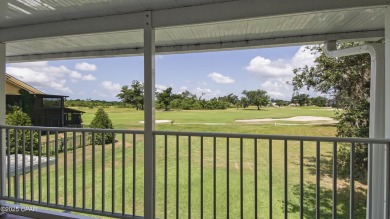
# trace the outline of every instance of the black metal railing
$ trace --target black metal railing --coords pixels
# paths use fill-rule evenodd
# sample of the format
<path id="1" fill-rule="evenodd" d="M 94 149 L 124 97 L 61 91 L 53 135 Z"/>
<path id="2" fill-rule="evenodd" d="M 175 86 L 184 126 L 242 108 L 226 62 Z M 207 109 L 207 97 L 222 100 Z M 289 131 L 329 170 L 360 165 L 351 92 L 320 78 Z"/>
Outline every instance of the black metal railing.
<path id="1" fill-rule="evenodd" d="M 355 179 L 355 147 L 379 147 L 389 146 L 389 140 L 350 138 L 290 136 L 235 134 L 156 131 L 156 153 L 161 155 L 156 157 L 156 164 L 157 168 L 156 185 L 158 193 L 156 197 L 157 206 L 161 206 L 161 210 L 157 217 L 166 218 L 283 218 L 294 217 L 303 218 L 365 218 L 366 197 L 361 195 L 365 191 L 364 179 Z M 349 172 L 338 175 L 338 150 L 340 146 L 349 149 Z M 339 185 L 348 188 L 348 193 L 340 192 Z M 356 192 L 355 182 L 361 186 Z M 358 192 L 360 197 L 354 196 Z M 339 210 L 340 206 L 347 206 Z"/>
<path id="2" fill-rule="evenodd" d="M 61 210 L 86 213 L 104 216 L 135 218 L 141 218 L 136 214 L 143 215 L 142 201 L 143 197 L 143 192 L 136 189 L 137 184 L 142 184 L 143 177 L 142 173 L 137 173 L 136 163 L 143 163 L 142 159 L 137 159 L 137 153 L 142 157 L 143 140 L 143 132 L 128 130 L 111 130 L 63 128 L 25 127 L 5 126 L 0 129 L 0 136 L 5 134 L 6 144 L 6 176 L 5 185 L 1 185 L 5 188 L 5 193 L 2 198 L 3 200 L 52 208 Z M 127 206 L 129 202 L 133 203 L 131 208 Z M 64 141 L 60 139 L 68 139 Z"/>
<path id="3" fill-rule="evenodd" d="M 122 218 L 141 218 L 144 213 L 144 196 L 154 192 L 156 218 L 347 218 L 365 218 L 366 196 L 367 185 L 355 175 L 356 148 L 381 147 L 389 146 L 389 141 L 384 139 L 339 138 L 325 137 L 290 136 L 186 132 L 154 131 L 155 191 L 144 191 L 144 155 L 144 131 L 32 127 L 0 126 L 0 145 L 5 145 L 0 161 L 7 166 L 0 169 L 1 175 L 2 200 L 12 202 L 47 207 L 59 210 Z M 343 170 L 339 168 L 340 161 L 338 152 L 341 146 L 348 151 L 349 169 Z"/>

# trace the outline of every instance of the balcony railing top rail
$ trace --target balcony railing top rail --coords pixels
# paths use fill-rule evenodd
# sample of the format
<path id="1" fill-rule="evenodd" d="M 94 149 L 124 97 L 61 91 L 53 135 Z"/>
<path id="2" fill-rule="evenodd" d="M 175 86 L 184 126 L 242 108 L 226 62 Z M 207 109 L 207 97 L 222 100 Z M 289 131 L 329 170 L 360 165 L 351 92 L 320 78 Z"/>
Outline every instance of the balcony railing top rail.
<path id="1" fill-rule="evenodd" d="M 312 141 L 348 143 L 366 143 L 381 144 L 385 144 L 390 142 L 390 138 L 372 138 L 350 137 L 337 137 L 315 136 L 306 136 L 284 135 L 272 135 L 256 134 L 234 133 L 205 132 L 166 131 L 155 131 L 152 133 L 159 135 L 195 136 L 211 137 L 234 138 L 266 139 L 280 140 L 305 141 Z M 58 127 L 25 126 L 0 125 L 0 128 L 12 129 L 25 130 L 35 130 L 55 132 L 95 132 L 104 133 L 135 134 L 144 134 L 143 130 L 114 129 L 107 129 L 85 128 Z"/>
<path id="2" fill-rule="evenodd" d="M 0 125 L 0 128 L 7 129 L 28 130 L 42 131 L 59 132 L 85 132 L 83 133 L 90 132 L 109 133 L 130 134 L 143 134 L 144 132 L 143 130 L 139 130 L 121 129 L 105 129 L 87 128 L 83 128 L 63 127 L 53 127 L 33 126 L 22 126 L 4 125 Z"/>
<path id="3" fill-rule="evenodd" d="M 389 143 L 390 139 L 380 138 L 372 138 L 336 137 L 312 136 L 304 136 L 282 135 L 271 135 L 255 134 L 233 133 L 226 133 L 204 132 L 196 132 L 162 131 L 154 131 L 154 134 L 161 135 L 170 135 L 185 136 L 210 137 L 233 138 L 239 138 L 260 139 L 258 140 L 265 139 L 279 140 L 302 141 L 315 141 L 328 142 L 351 143 L 363 143 L 384 144 Z"/>

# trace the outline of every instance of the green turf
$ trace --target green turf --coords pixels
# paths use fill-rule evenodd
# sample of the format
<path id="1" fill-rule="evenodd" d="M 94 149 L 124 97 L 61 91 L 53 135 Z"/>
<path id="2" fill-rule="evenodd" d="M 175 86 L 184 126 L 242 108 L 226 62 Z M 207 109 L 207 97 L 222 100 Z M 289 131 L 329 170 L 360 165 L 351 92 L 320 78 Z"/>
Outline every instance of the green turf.
<path id="1" fill-rule="evenodd" d="M 219 131 L 231 132 L 239 132 L 241 131 L 231 127 L 242 126 L 251 126 L 251 125 L 234 122 L 237 120 L 251 119 L 274 118 L 287 118 L 295 116 L 311 116 L 334 117 L 334 113 L 333 110 L 327 108 L 311 107 L 283 107 L 279 108 L 271 107 L 266 107 L 259 110 L 254 108 L 240 109 L 214 110 L 182 110 L 160 111 L 156 111 L 156 120 L 169 120 L 173 121 L 173 125 L 177 124 L 181 126 L 189 125 L 184 129 L 197 130 L 202 131 L 209 128 L 213 124 L 227 126 Z M 134 109 L 124 108 L 117 108 L 111 107 L 105 109 L 116 128 L 120 129 L 137 128 L 143 128 L 143 125 L 139 122 L 143 120 L 143 111 L 138 111 Z M 93 118 L 97 108 L 92 109 L 83 107 L 75 108 L 86 112 L 83 116 L 83 124 L 88 125 Z M 158 125 L 156 130 L 165 130 L 165 126 Z M 270 123 L 274 126 L 274 121 Z M 276 123 L 284 123 L 279 121 Z M 285 128 L 279 128 L 282 130 Z"/>
<path id="2" fill-rule="evenodd" d="M 92 177 L 92 146 L 87 146 L 85 150 L 86 164 L 84 174 L 82 166 L 82 149 L 78 148 L 75 152 L 76 195 L 73 199 L 73 151 L 69 151 L 66 158 L 68 163 L 67 182 L 68 205 L 82 206 L 82 177 L 85 176 L 86 184 L 86 208 L 92 208 L 92 196 L 96 202 L 95 208 L 102 211 L 102 197 L 105 199 L 104 207 L 106 211 L 112 211 L 112 202 L 114 193 L 114 211 L 121 212 L 122 206 L 122 159 L 126 160 L 125 175 L 125 214 L 132 214 L 133 180 L 136 182 L 136 215 L 143 215 L 143 135 L 137 135 L 135 144 L 131 135 L 126 135 L 125 151 L 123 151 L 122 136 L 118 136 L 113 158 L 111 144 L 105 145 L 104 154 L 101 145 L 95 147 L 95 178 Z M 295 116 L 333 116 L 332 110 L 309 107 L 288 107 L 284 108 L 266 108 L 260 111 L 235 109 L 212 111 L 184 111 L 156 112 L 156 119 L 174 120 L 174 124 L 156 124 L 156 130 L 248 133 L 321 136 L 335 136 L 335 129 L 334 125 L 296 125 L 292 126 L 269 124 L 238 124 L 233 120 L 240 119 L 271 118 L 283 118 Z M 200 198 L 201 146 L 199 137 L 180 137 L 178 143 L 175 136 L 168 136 L 167 141 L 167 183 L 167 210 L 168 218 L 176 218 L 176 202 L 179 203 L 179 218 L 188 218 L 189 190 L 191 195 L 191 218 L 200 218 L 201 207 Z M 265 140 L 257 140 L 257 152 L 253 139 L 243 139 L 243 182 L 244 218 L 254 218 L 254 187 L 254 169 L 257 168 L 258 210 L 258 218 L 268 218 L 269 204 L 269 142 Z M 216 142 L 216 211 L 217 218 L 227 218 L 227 170 L 229 170 L 229 218 L 240 218 L 240 139 L 229 139 L 229 154 L 227 154 L 226 139 L 217 137 Z M 272 172 L 273 214 L 274 218 L 283 218 L 284 198 L 284 141 L 272 141 Z M 289 218 L 299 218 L 299 142 L 288 142 L 288 204 Z M 315 218 L 315 143 L 305 143 L 304 152 L 304 218 Z M 214 138 L 203 138 L 204 199 L 203 204 L 204 218 L 212 218 L 213 210 L 213 194 Z M 331 217 L 332 178 L 329 160 L 332 153 L 332 144 L 322 143 L 321 148 L 321 217 L 326 218 Z M 164 173 L 165 157 L 164 136 L 156 136 L 156 213 L 158 218 L 164 218 Z M 126 129 L 142 129 L 143 112 L 130 109 L 106 108 L 115 128 Z M 348 218 L 348 203 L 349 195 L 347 179 L 339 179 L 338 200 L 338 218 Z M 46 170 L 42 172 L 42 199 L 46 202 L 48 185 L 51 191 L 50 202 L 55 204 L 55 173 L 54 166 L 50 166 L 50 180 L 48 184 Z M 356 205 L 355 211 L 357 218 L 363 218 L 365 214 L 365 186 L 357 182 Z M 64 204 L 64 183 L 65 179 L 64 166 L 65 155 L 61 153 L 57 158 L 59 163 L 59 204 Z M 83 116 L 84 123 L 89 124 L 96 109 L 81 108 L 86 112 Z M 38 200 L 38 172 L 34 171 L 34 200 Z M 179 156 L 179 200 L 176 199 L 177 156 Z M 26 174 L 26 199 L 30 198 L 30 175 Z M 136 158 L 136 178 L 133 179 L 133 157 Z M 113 162 L 115 166 L 115 184 L 112 183 Z M 192 124 L 188 123 L 224 123 L 216 125 Z M 189 159 L 189 142 L 191 142 L 191 159 Z M 92 194 L 92 183 L 96 186 L 95 194 Z M 191 180 L 189 180 L 189 164 L 191 164 Z M 257 166 L 255 166 L 255 153 L 257 153 Z M 103 172 L 105 174 L 104 187 L 102 178 Z M 136 150 L 135 156 L 133 155 L 134 145 Z"/>

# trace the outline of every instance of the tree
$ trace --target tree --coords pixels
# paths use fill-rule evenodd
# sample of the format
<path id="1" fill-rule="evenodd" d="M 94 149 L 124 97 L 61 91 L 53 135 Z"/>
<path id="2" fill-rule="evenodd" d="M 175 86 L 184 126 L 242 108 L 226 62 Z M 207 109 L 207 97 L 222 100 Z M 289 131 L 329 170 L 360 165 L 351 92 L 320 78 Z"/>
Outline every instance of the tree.
<path id="1" fill-rule="evenodd" d="M 304 106 L 305 104 L 309 104 L 309 95 L 307 94 L 297 94 L 292 96 L 291 102 L 295 104 L 299 104 L 299 106 Z"/>
<path id="2" fill-rule="evenodd" d="M 287 101 L 278 99 L 276 100 L 272 101 L 276 103 L 275 104 L 279 107 L 284 106 L 286 106 L 290 103 Z"/>
<path id="3" fill-rule="evenodd" d="M 237 95 L 235 95 L 232 93 L 231 93 L 226 96 L 218 97 L 218 100 L 223 101 L 228 103 L 232 106 L 237 106 L 238 102 L 239 104 L 239 99 Z"/>
<path id="4" fill-rule="evenodd" d="M 257 89 L 259 90 L 253 90 L 249 91 L 245 90 L 241 93 L 244 94 L 248 100 L 250 105 L 254 105 L 258 107 L 257 108 L 259 111 L 261 106 L 267 106 L 270 101 L 270 97 L 268 96 L 266 91 Z"/>
<path id="5" fill-rule="evenodd" d="M 21 95 L 21 108 L 23 112 L 27 113 L 27 114 L 31 119 L 33 114 L 34 109 L 35 95 L 31 94 L 28 91 L 21 89 L 17 92 Z"/>
<path id="6" fill-rule="evenodd" d="M 311 98 L 310 100 L 311 104 L 319 107 L 324 107 L 328 105 L 328 99 L 324 97 L 318 96 L 319 97 Z"/>
<path id="7" fill-rule="evenodd" d="M 173 99 L 172 89 L 173 88 L 169 87 L 168 88 L 159 93 L 157 93 L 157 102 L 163 106 L 166 112 L 167 111 L 169 110 L 169 107 Z"/>
<path id="8" fill-rule="evenodd" d="M 91 122 L 90 125 L 91 128 L 108 129 L 113 129 L 112 121 L 110 119 L 108 115 L 104 110 L 103 108 L 99 108 L 95 114 L 95 116 Z M 107 144 L 112 142 L 113 138 L 112 134 L 110 133 L 104 133 L 104 143 Z M 103 133 L 97 133 L 95 136 L 95 143 L 98 144 L 102 144 L 103 142 Z"/>
<path id="9" fill-rule="evenodd" d="M 322 50 L 322 46 L 315 46 L 307 49 L 320 54 L 315 60 L 316 66 L 312 67 L 307 66 L 293 70 L 295 75 L 292 81 L 295 91 L 305 87 L 308 89 L 313 89 L 318 92 L 325 94 L 330 95 L 334 98 L 335 105 L 340 109 L 336 113 L 336 119 L 339 121 L 337 125 L 337 136 L 344 137 L 368 137 L 369 129 L 369 100 L 370 78 L 370 58 L 369 54 L 364 54 L 342 57 L 335 59 L 326 57 Z M 356 156 L 355 169 L 364 179 L 367 168 L 367 147 L 356 147 Z M 343 147 L 339 150 L 340 158 L 339 166 L 348 172 L 349 162 L 349 148 Z M 351 42 L 353 43 L 338 44 L 338 48 L 344 48 L 366 44 L 363 42 Z"/>
<path id="10" fill-rule="evenodd" d="M 10 129 L 10 149 L 7 144 L 6 149 L 6 153 L 10 152 L 10 154 L 22 153 L 22 147 L 25 142 L 25 150 L 28 155 L 31 151 L 31 142 L 33 146 L 33 153 L 37 155 L 38 147 L 39 147 L 38 142 L 38 137 L 37 132 L 33 132 L 33 137 L 31 140 L 31 134 L 29 130 L 24 131 L 24 136 L 25 138 L 23 143 L 23 131 L 19 129 L 15 133 L 15 129 Z M 32 124 L 30 118 L 27 113 L 23 112 L 21 108 L 17 106 L 13 106 L 10 113 L 6 114 L 6 124 L 14 126 L 31 126 Z"/>
<path id="11" fill-rule="evenodd" d="M 142 83 L 136 80 L 132 82 L 133 83 L 129 86 L 132 88 L 130 88 L 127 86 L 123 86 L 120 93 L 116 96 L 120 99 L 125 103 L 128 103 L 134 107 L 138 110 L 140 109 L 143 110 L 144 100 L 144 88 Z"/>
<path id="12" fill-rule="evenodd" d="M 240 102 L 241 106 L 244 108 L 245 108 L 249 107 L 250 103 L 249 104 L 249 99 L 245 97 L 241 97 Z"/>

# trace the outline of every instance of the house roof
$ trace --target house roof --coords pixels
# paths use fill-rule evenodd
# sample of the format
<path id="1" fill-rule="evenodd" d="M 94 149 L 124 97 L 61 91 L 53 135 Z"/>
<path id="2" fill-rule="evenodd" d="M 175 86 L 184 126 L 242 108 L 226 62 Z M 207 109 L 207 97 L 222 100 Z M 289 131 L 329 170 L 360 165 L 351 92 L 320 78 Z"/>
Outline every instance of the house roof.
<path id="1" fill-rule="evenodd" d="M 45 93 L 39 90 L 24 82 L 8 74 L 6 74 L 6 83 L 7 83 L 18 90 L 21 89 L 28 91 L 31 94 L 45 94 Z M 5 93 L 9 94 L 11 93 L 14 94 L 11 90 L 13 89 L 7 89 L 7 92 Z"/>
<path id="2" fill-rule="evenodd" d="M 64 109 L 65 114 L 66 113 L 78 113 L 82 114 L 86 112 L 82 111 L 70 108 L 66 107 Z"/>
<path id="3" fill-rule="evenodd" d="M 287 45 L 322 42 L 328 40 L 344 40 L 380 38 L 384 36 L 384 9 L 390 4 L 390 0 L 355 0 L 351 1 L 329 0 L 297 0 L 293 1 L 277 0 L 150 0 L 117 0 L 113 1 L 101 0 L 63 0 L 59 1 L 47 0 L 34 1 L 28 0 L 1 0 L 0 5 L 0 42 L 6 42 L 6 53 L 8 62 L 12 62 L 91 57 L 143 55 L 143 30 L 145 22 L 145 12 L 150 11 L 156 36 L 156 52 L 160 54 L 259 47 L 268 47 L 278 45 Z"/>
<path id="4" fill-rule="evenodd" d="M 66 97 L 70 97 L 65 95 L 60 95 L 46 94 L 39 94 L 36 96 L 42 96 L 46 98 L 57 98 Z"/>

